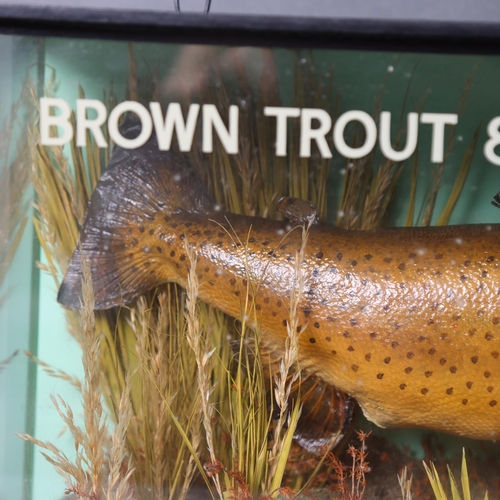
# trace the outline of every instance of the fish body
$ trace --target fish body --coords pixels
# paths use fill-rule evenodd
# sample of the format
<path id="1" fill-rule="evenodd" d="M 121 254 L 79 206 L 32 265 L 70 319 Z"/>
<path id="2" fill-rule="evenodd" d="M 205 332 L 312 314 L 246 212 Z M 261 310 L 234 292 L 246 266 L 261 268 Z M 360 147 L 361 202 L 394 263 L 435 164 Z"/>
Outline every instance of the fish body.
<path id="1" fill-rule="evenodd" d="M 367 418 L 382 427 L 421 427 L 479 439 L 499 439 L 500 435 L 500 225 L 455 226 L 435 228 L 393 228 L 368 231 L 352 231 L 321 225 L 310 226 L 303 261 L 299 264 L 302 282 L 297 309 L 300 333 L 299 366 L 358 400 Z M 237 215 L 217 210 L 204 193 L 200 182 L 182 157 L 157 151 L 154 142 L 133 153 L 117 149 L 93 196 L 81 235 L 81 247 L 76 249 L 58 299 L 69 308 L 79 306 L 82 257 L 90 263 L 98 310 L 130 302 L 135 296 L 170 280 L 186 287 L 190 266 L 195 265 L 200 299 L 236 318 L 249 315 L 252 326 L 260 329 L 264 344 L 278 353 L 284 349 L 290 318 L 290 297 L 297 288 L 297 253 L 303 245 L 303 227 L 279 221 Z"/>

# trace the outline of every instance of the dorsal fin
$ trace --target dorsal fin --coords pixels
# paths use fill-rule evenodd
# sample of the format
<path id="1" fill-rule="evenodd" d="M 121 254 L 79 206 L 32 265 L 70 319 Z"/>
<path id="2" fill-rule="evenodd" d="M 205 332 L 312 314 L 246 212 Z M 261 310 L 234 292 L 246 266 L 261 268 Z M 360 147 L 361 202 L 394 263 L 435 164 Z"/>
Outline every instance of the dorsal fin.
<path id="1" fill-rule="evenodd" d="M 317 207 L 309 201 L 293 197 L 282 197 L 278 202 L 276 207 L 277 211 L 283 214 L 288 219 L 295 223 L 302 224 L 306 224 L 310 223 L 317 224 L 319 223 L 319 217 Z"/>

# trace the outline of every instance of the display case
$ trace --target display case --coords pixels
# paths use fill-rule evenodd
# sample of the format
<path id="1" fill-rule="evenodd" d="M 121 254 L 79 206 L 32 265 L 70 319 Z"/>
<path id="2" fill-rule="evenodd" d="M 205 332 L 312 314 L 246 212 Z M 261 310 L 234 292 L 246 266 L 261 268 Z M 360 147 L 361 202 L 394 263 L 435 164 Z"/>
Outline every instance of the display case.
<path id="1" fill-rule="evenodd" d="M 495 84 L 500 77 L 499 32 L 495 25 L 261 18 L 17 8 L 6 8 L 0 15 L 0 150 L 0 496 L 1 500 L 219 498 L 434 498 L 436 476 L 450 492 L 449 464 L 458 484 L 468 476 L 473 499 L 500 496 L 500 233 L 500 98 Z"/>

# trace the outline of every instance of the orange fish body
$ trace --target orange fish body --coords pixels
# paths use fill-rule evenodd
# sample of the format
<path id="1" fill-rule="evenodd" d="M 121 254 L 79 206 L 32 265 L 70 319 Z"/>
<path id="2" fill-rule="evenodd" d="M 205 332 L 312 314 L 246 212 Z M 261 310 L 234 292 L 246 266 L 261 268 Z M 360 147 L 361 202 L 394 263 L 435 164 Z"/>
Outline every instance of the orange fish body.
<path id="1" fill-rule="evenodd" d="M 351 231 L 325 226 L 310 227 L 301 272 L 303 281 L 297 311 L 300 329 L 299 366 L 357 399 L 368 419 L 382 427 L 421 427 L 479 439 L 500 438 L 500 225 L 433 227 Z M 82 257 L 90 263 L 98 310 L 130 302 L 135 296 L 170 280 L 187 287 L 187 277 L 192 265 L 196 266 L 200 299 L 238 319 L 251 311 L 250 321 L 260 328 L 263 341 L 275 351 L 283 350 L 290 316 L 290 294 L 297 287 L 296 258 L 302 244 L 302 226 L 290 229 L 289 223 L 226 213 L 214 209 L 193 172 L 175 154 L 158 152 L 154 143 L 134 152 L 115 151 L 110 165 L 94 192 L 81 236 L 81 249 L 76 249 L 58 298 L 63 305 L 76 308 L 79 304 Z M 186 245 L 196 258 L 192 263 Z"/>

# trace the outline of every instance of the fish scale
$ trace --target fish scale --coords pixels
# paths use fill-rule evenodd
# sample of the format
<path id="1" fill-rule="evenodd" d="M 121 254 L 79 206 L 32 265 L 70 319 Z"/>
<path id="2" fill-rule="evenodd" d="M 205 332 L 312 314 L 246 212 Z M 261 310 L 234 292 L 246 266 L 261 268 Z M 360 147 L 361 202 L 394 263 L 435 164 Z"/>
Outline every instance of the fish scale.
<path id="1" fill-rule="evenodd" d="M 479 439 L 500 438 L 500 260 L 500 225 L 455 226 L 435 228 L 393 228 L 364 231 L 347 230 L 321 225 L 310 226 L 301 270 L 303 282 L 297 311 L 300 334 L 299 365 L 357 400 L 368 419 L 382 427 L 421 427 Z M 154 143 L 135 153 L 132 163 L 122 151 L 103 176 L 92 198 L 81 236 L 81 247 L 77 248 L 57 299 L 65 306 L 78 308 L 81 294 L 81 258 L 89 261 L 94 283 L 96 308 L 103 309 L 130 302 L 139 294 L 170 280 L 186 287 L 191 264 L 186 245 L 195 257 L 200 299 L 238 319 L 248 314 L 252 328 L 259 328 L 263 342 L 278 354 L 283 351 L 290 320 L 290 295 L 297 282 L 297 253 L 302 245 L 302 227 L 283 222 L 226 213 L 213 206 L 193 172 L 187 166 L 187 159 L 168 153 L 154 153 Z"/>

